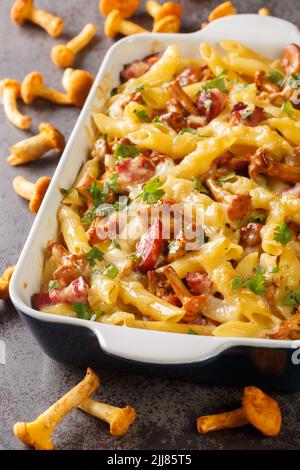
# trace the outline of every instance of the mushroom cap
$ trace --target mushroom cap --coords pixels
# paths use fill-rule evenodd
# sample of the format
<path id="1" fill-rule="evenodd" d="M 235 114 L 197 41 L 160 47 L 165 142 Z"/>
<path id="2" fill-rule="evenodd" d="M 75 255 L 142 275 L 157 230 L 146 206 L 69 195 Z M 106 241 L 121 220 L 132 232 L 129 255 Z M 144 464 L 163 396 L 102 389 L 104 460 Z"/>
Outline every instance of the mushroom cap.
<path id="1" fill-rule="evenodd" d="M 93 84 L 94 80 L 93 76 L 88 72 L 83 70 L 77 69 L 67 68 L 63 75 L 62 84 L 68 95 L 73 104 L 78 107 L 82 107 L 83 106 Z"/>
<path id="2" fill-rule="evenodd" d="M 153 28 L 153 32 L 172 33 L 176 33 L 180 30 L 181 22 L 178 16 L 174 15 L 170 15 L 164 17 L 159 20 L 154 22 Z"/>
<path id="3" fill-rule="evenodd" d="M 277 402 L 258 388 L 254 386 L 249 386 L 244 389 L 244 393 L 242 401 L 244 412 L 249 422 L 267 436 L 275 436 L 279 434 L 281 426 L 281 412 Z"/>
<path id="4" fill-rule="evenodd" d="M 29 430 L 29 427 L 34 427 L 34 423 L 17 422 L 13 428 L 14 435 L 25 444 L 37 450 L 53 450 L 54 446 L 51 440 L 48 436 L 44 436 L 43 430 L 37 428 L 37 429 Z"/>
<path id="5" fill-rule="evenodd" d="M 116 436 L 120 436 L 124 435 L 127 431 L 129 427 L 134 421 L 136 417 L 136 413 L 134 409 L 130 406 L 126 406 L 126 407 L 119 410 L 119 411 L 113 419 L 110 424 L 110 431 L 112 435 Z"/>
<path id="6" fill-rule="evenodd" d="M 122 21 L 122 17 L 120 11 L 115 9 L 110 12 L 105 21 L 104 30 L 106 36 L 110 37 L 114 37 L 118 33 L 119 29 L 120 22 Z"/>
<path id="7" fill-rule="evenodd" d="M 74 55 L 73 51 L 64 44 L 60 44 L 53 47 L 51 53 L 51 58 L 54 64 L 58 66 L 59 67 L 64 68 L 69 67 L 72 63 L 74 59 Z"/>
<path id="8" fill-rule="evenodd" d="M 155 21 L 157 21 L 167 16 L 174 15 L 178 17 L 182 17 L 182 6 L 173 2 L 167 2 L 160 6 L 162 7 L 158 10 L 158 12 L 155 16 Z"/>
<path id="9" fill-rule="evenodd" d="M 24 79 L 21 85 L 21 94 L 23 101 L 27 104 L 31 104 L 38 95 L 37 94 L 37 90 L 44 85 L 44 81 L 43 76 L 40 72 L 32 72 L 27 75 Z"/>
<path id="10" fill-rule="evenodd" d="M 4 89 L 7 88 L 11 88 L 15 90 L 15 93 L 18 98 L 20 96 L 21 88 L 21 84 L 16 80 L 8 78 L 5 79 L 3 79 L 0 83 L 0 95 L 3 95 Z"/>
<path id="11" fill-rule="evenodd" d="M 138 6 L 140 2 L 140 0 L 100 0 L 99 5 L 99 9 L 101 13 L 105 16 L 109 15 L 111 11 L 116 9 L 119 10 L 122 18 L 129 18 L 134 13 Z"/>
<path id="12" fill-rule="evenodd" d="M 54 148 L 59 152 L 63 150 L 65 146 L 65 139 L 64 137 L 59 130 L 52 125 L 46 122 L 42 122 L 39 126 L 39 129 L 40 133 L 44 133 L 46 134 L 49 141 L 53 147 Z"/>
<path id="13" fill-rule="evenodd" d="M 21 25 L 26 21 L 29 16 L 32 9 L 33 3 L 34 0 L 17 0 L 14 4 L 11 9 L 10 15 L 13 22 L 17 24 Z"/>
<path id="14" fill-rule="evenodd" d="M 29 208 L 33 213 L 37 213 L 39 209 L 44 197 L 50 183 L 51 182 L 51 178 L 45 176 L 38 179 L 35 185 L 35 190 L 32 198 L 29 204 Z"/>

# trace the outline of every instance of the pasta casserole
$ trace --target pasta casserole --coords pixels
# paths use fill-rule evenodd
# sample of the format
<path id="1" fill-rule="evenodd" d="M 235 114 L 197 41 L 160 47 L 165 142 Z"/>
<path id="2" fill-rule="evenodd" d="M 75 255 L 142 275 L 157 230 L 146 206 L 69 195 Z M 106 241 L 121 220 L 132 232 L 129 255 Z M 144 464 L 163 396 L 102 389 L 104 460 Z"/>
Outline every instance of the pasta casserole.
<path id="1" fill-rule="evenodd" d="M 168 46 L 165 51 L 125 65 L 121 73 L 121 85 L 113 90 L 102 112 L 93 114 L 96 136 L 92 151 L 71 188 L 60 188 L 63 196 L 58 212 L 59 232 L 57 240 L 48 240 L 40 292 L 33 296 L 33 307 L 44 312 L 122 326 L 186 334 L 279 339 L 300 339 L 300 303 L 300 100 L 300 48 L 294 44 L 287 46 L 282 57 L 273 62 L 234 40 L 223 40 L 219 49 L 207 43 L 201 43 L 199 59 L 182 58 L 176 45 Z"/>

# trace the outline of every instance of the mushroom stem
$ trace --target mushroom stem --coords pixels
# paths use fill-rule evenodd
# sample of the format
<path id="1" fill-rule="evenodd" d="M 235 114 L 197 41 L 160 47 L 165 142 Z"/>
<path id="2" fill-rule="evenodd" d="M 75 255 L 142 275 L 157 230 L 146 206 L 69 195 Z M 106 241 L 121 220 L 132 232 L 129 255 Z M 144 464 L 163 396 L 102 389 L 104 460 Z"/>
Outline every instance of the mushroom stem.
<path id="1" fill-rule="evenodd" d="M 136 34 L 143 33 L 148 31 L 140 26 L 132 22 L 123 19 L 119 10 L 115 9 L 110 12 L 106 19 L 105 24 L 105 34 L 110 37 L 115 37 L 119 33 L 120 33 L 126 36 Z"/>
<path id="2" fill-rule="evenodd" d="M 0 94 L 2 94 L 3 104 L 5 113 L 9 121 L 17 127 L 21 129 L 28 129 L 31 124 L 31 119 L 28 115 L 24 115 L 20 113 L 17 107 L 17 100 L 20 96 L 20 83 L 14 80 L 7 79 L 0 82 Z"/>
<path id="3" fill-rule="evenodd" d="M 148 15 L 152 16 L 154 19 L 160 10 L 161 8 L 161 6 L 157 1 L 153 0 L 148 0 L 146 4 L 146 11 L 150 14 Z"/>
<path id="4" fill-rule="evenodd" d="M 112 435 L 116 436 L 120 436 L 124 435 L 127 431 L 129 427 L 134 421 L 136 417 L 136 413 L 134 409 L 128 406 L 121 408 L 106 404 L 95 400 L 90 398 L 86 398 L 78 407 L 89 414 L 102 420 L 106 422 L 110 425 L 110 431 Z"/>
<path id="5" fill-rule="evenodd" d="M 47 410 L 43 413 L 34 421 L 29 423 L 21 422 L 17 422 L 14 427 L 13 430 L 16 437 L 26 444 L 38 450 L 52 450 L 54 447 L 51 437 L 54 431 L 62 419 L 71 411 L 75 408 L 80 405 L 80 403 L 97 390 L 100 384 L 100 378 L 88 367 L 85 378 L 66 394 L 55 403 Z"/>
<path id="6" fill-rule="evenodd" d="M 38 159 L 45 153 L 54 148 L 58 151 L 61 151 L 64 147 L 64 138 L 60 132 L 54 127 L 47 123 L 41 123 L 39 127 L 40 133 L 34 136 L 19 142 L 13 146 L 9 148 L 10 153 L 11 153 L 7 160 L 10 165 L 14 166 L 23 164 Z"/>
<path id="7" fill-rule="evenodd" d="M 119 32 L 124 35 L 126 36 L 129 35 L 137 34 L 146 32 L 148 31 L 144 28 L 132 22 L 126 20 L 122 20 L 119 25 Z"/>
<path id="8" fill-rule="evenodd" d="M 197 428 L 199 433 L 206 433 L 212 431 L 239 427 L 247 424 L 248 422 L 243 408 L 241 408 L 231 411 L 213 415 L 202 416 L 197 419 Z"/>
<path id="9" fill-rule="evenodd" d="M 206 183 L 213 195 L 217 202 L 223 202 L 227 204 L 227 213 L 230 220 L 239 220 L 250 212 L 252 208 L 251 203 L 251 195 L 245 195 L 233 194 L 223 189 L 217 183 L 215 179 L 211 177 L 206 180 Z"/>
<path id="10" fill-rule="evenodd" d="M 25 77 L 22 83 L 21 88 L 21 95 L 23 100 L 26 104 L 30 104 L 37 98 L 43 98 L 52 102 L 63 105 L 72 105 L 72 101 L 70 100 L 69 96 L 46 86 L 44 82 L 43 76 L 38 72 L 32 72 Z"/>
<path id="11" fill-rule="evenodd" d="M 35 189 L 35 184 L 27 180 L 22 176 L 18 176 L 14 178 L 13 183 L 13 187 L 16 193 L 21 197 L 29 201 L 32 199 Z"/>
<path id="12" fill-rule="evenodd" d="M 30 15 L 29 20 L 44 29 L 50 36 L 54 37 L 58 37 L 61 33 L 63 29 L 64 25 L 63 21 L 61 18 L 54 15 L 50 13 L 37 8 L 33 7 Z"/>
<path id="13" fill-rule="evenodd" d="M 72 50 L 73 53 L 76 54 L 87 45 L 88 45 L 96 33 L 97 29 L 96 26 L 91 23 L 87 23 L 89 24 L 85 25 L 81 32 L 67 43 L 67 47 Z"/>
<path id="14" fill-rule="evenodd" d="M 9 286 L 11 278 L 15 268 L 15 266 L 9 266 L 1 276 L 0 279 L 0 299 L 3 300 L 8 300 L 9 298 Z"/>
<path id="15" fill-rule="evenodd" d="M 193 103 L 191 99 L 185 92 L 182 88 L 177 80 L 172 81 L 167 87 L 167 89 L 171 97 L 177 100 L 184 109 L 190 114 L 198 116 L 199 114 Z"/>
<path id="16" fill-rule="evenodd" d="M 158 21 L 165 17 L 172 15 L 174 15 L 178 17 L 179 18 L 182 14 L 182 9 L 181 5 L 178 4 L 173 2 L 168 1 L 161 5 L 156 1 L 152 0 L 148 0 L 146 4 L 146 11 L 153 17 L 155 21 Z"/>

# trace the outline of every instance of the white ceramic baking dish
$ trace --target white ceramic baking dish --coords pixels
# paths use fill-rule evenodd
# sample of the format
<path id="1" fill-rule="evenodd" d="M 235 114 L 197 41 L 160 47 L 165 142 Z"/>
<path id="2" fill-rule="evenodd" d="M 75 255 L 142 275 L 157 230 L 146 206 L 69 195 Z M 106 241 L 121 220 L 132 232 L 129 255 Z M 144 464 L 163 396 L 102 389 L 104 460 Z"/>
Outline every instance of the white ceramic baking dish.
<path id="1" fill-rule="evenodd" d="M 199 57 L 199 44 L 203 41 L 215 43 L 223 39 L 235 39 L 271 58 L 281 53 L 284 47 L 290 43 L 300 43 L 300 34 L 298 29 L 292 24 L 277 18 L 254 15 L 238 15 L 217 20 L 201 31 L 189 34 L 146 34 L 124 38 L 112 46 L 103 61 L 93 87 L 72 133 L 21 255 L 11 282 L 10 293 L 12 301 L 48 354 L 59 360 L 74 360 L 62 353 L 69 339 L 62 340 L 63 336 L 62 331 L 68 331 L 75 327 L 77 332 L 88 329 L 98 341 L 97 346 L 102 355 L 106 354 L 145 365 L 165 365 L 172 369 L 171 365 L 208 365 L 230 351 L 234 351 L 235 358 L 238 351 L 244 351 L 248 357 L 253 348 L 258 348 L 264 351 L 283 350 L 290 361 L 292 352 L 300 346 L 300 341 L 281 341 L 256 339 L 207 337 L 151 331 L 115 326 L 110 326 L 84 320 L 43 313 L 35 310 L 31 306 L 31 295 L 39 291 L 44 248 L 47 241 L 57 237 L 57 209 L 61 199 L 59 188 L 71 186 L 83 162 L 90 151 L 91 139 L 89 138 L 93 113 L 101 108 L 111 89 L 119 84 L 119 74 L 124 64 L 163 49 L 169 44 L 177 44 L 183 56 Z M 201 378 L 205 380 L 224 382 L 220 377 L 211 377 L 210 373 Z M 61 345 L 56 344 L 56 334 L 61 337 Z M 291 386 L 280 385 L 276 382 L 275 386 L 286 388 Z M 81 348 L 90 347 L 83 341 Z M 292 382 L 296 379 L 293 375 Z"/>

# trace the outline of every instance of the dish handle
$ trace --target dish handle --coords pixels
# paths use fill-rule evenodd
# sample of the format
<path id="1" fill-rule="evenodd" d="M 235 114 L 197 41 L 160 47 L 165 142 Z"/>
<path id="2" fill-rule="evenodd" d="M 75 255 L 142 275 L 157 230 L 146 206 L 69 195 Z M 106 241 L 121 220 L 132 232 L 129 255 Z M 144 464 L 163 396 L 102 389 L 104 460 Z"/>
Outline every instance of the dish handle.
<path id="1" fill-rule="evenodd" d="M 89 327 L 97 337 L 101 348 L 108 354 L 124 359 L 143 363 L 162 364 L 176 364 L 185 363 L 202 362 L 213 358 L 232 346 L 232 342 L 236 342 L 236 338 L 232 341 L 226 339 L 214 337 L 152 331 L 120 326 L 106 325 L 99 323 L 94 323 Z"/>

